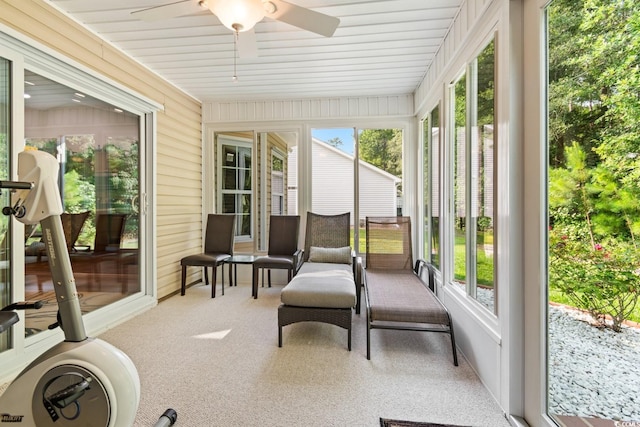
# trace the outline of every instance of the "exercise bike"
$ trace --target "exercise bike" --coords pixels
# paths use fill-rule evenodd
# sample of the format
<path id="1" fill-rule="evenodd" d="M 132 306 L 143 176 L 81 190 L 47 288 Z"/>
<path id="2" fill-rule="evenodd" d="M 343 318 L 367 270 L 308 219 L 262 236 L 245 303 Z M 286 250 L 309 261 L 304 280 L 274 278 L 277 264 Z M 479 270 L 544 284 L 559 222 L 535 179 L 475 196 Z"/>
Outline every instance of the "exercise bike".
<path id="1" fill-rule="evenodd" d="M 59 162 L 48 153 L 37 151 L 25 151 L 18 154 L 18 181 L 0 181 L 0 189 L 11 190 L 11 206 L 2 209 L 3 214 L 12 216 L 26 224 L 40 223 L 58 305 L 58 325 L 63 330 L 65 339 L 38 357 L 17 376 L 0 397 L 0 425 L 39 427 L 78 426 L 132 427 L 140 399 L 140 383 L 137 371 L 132 361 L 125 353 L 106 342 L 86 335 L 75 282 L 60 217 L 63 210 L 57 184 Z M 39 307 L 42 302 L 11 304 L 0 311 L 0 334 L 20 320 L 15 310 Z M 172 426 L 177 418 L 177 413 L 169 408 L 158 420 L 154 427 Z"/>

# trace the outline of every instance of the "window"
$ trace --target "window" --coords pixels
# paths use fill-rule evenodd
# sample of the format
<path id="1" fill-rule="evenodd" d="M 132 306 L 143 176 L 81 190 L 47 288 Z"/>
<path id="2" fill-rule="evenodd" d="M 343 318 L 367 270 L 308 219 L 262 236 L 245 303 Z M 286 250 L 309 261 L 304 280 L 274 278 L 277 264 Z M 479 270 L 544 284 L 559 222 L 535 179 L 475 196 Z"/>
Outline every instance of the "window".
<path id="1" fill-rule="evenodd" d="M 440 163 L 439 159 L 440 147 L 440 107 L 436 106 L 429 114 L 423 122 L 424 158 L 423 173 L 424 184 L 423 191 L 423 195 L 425 204 L 424 237 L 424 251 L 426 259 L 436 268 L 440 268 L 440 179 Z"/>
<path id="2" fill-rule="evenodd" d="M 284 157 L 277 151 L 273 150 L 271 158 L 271 215 L 285 215 L 284 204 L 285 188 Z"/>
<path id="3" fill-rule="evenodd" d="M 479 302 L 492 313 L 496 312 L 494 298 L 495 283 L 494 278 L 495 266 L 494 259 L 495 247 L 494 230 L 495 226 L 494 215 L 495 202 L 493 189 L 494 185 L 495 142 L 494 127 L 494 99 L 495 65 L 494 42 L 493 39 L 469 65 L 462 76 L 451 85 L 450 94 L 452 116 L 452 171 L 453 175 L 452 184 L 454 220 L 452 224 L 453 252 L 453 264 L 454 282 L 467 294 Z"/>
<path id="4" fill-rule="evenodd" d="M 218 180 L 220 188 L 219 211 L 223 213 L 236 215 L 236 236 L 238 240 L 250 240 L 253 234 L 252 202 L 253 198 L 252 175 L 252 141 L 244 139 L 221 135 L 218 140 L 219 147 L 218 154 L 220 175 Z"/>
<path id="5" fill-rule="evenodd" d="M 491 41 L 473 62 L 470 68 L 475 78 L 473 89 L 473 100 L 471 133 L 471 201 L 470 220 L 471 234 L 475 247 L 472 251 L 475 283 L 471 286 L 470 293 L 474 297 L 490 311 L 495 313 L 494 302 L 495 298 L 494 263 L 494 155 L 495 136 L 494 131 L 494 41 Z"/>
<path id="6" fill-rule="evenodd" d="M 466 127 L 467 115 L 466 84 L 466 75 L 462 75 L 452 86 L 450 99 L 452 108 L 453 149 L 453 195 L 452 199 L 453 205 L 453 253 L 452 260 L 454 283 L 458 284 L 462 289 L 466 289 L 467 265 L 467 259 L 466 210 L 466 192 L 467 184 L 466 167 L 467 161 L 466 157 L 467 139 Z"/>

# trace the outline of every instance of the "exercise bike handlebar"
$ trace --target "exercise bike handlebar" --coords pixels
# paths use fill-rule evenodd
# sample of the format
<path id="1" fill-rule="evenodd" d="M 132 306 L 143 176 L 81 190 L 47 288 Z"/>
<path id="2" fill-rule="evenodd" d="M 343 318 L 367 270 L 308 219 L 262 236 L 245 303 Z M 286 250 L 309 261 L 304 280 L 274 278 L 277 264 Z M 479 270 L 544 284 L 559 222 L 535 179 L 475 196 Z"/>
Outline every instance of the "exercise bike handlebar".
<path id="1" fill-rule="evenodd" d="M 0 189 L 5 188 L 5 189 L 26 190 L 30 190 L 32 189 L 34 185 L 32 182 L 10 181 L 4 181 L 0 180 Z"/>

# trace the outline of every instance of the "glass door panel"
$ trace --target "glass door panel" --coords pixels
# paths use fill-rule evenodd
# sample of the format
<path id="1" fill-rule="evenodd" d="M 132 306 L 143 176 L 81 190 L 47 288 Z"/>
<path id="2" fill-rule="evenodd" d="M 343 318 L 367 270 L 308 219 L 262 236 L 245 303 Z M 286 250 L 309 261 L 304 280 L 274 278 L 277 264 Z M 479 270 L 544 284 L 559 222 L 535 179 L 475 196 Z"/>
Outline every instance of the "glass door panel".
<path id="1" fill-rule="evenodd" d="M 636 2 L 598 0 L 589 2 L 553 0 L 547 8 L 547 161 L 547 260 L 548 264 L 547 309 L 547 413 L 560 425 L 594 425 L 613 426 L 640 425 L 640 401 L 637 396 L 640 377 L 640 304 L 640 246 L 637 241 L 640 228 L 640 187 L 637 182 L 640 175 L 640 104 L 638 95 L 640 86 L 640 64 L 638 60 L 640 9 Z"/>
<path id="2" fill-rule="evenodd" d="M 9 166 L 10 158 L 10 150 L 11 132 L 10 125 L 11 101 L 10 103 L 11 86 L 10 61 L 0 57 L 0 180 L 10 180 L 10 174 Z M 0 215 L 0 308 L 5 306 L 11 303 L 11 294 L 12 290 L 11 283 L 10 246 L 11 248 L 10 229 L 10 216 Z M 10 346 L 11 341 L 11 331 L 0 334 L 0 352 L 7 350 Z M 0 203 L 2 207 L 10 205 L 9 191 L 2 191 L 0 198 Z"/>
<path id="3" fill-rule="evenodd" d="M 139 262 L 140 250 L 139 218 L 140 182 L 140 116 L 119 108 L 25 69 L 25 142 L 27 147 L 47 152 L 56 157 L 60 165 L 58 181 L 65 213 L 62 220 L 83 314 L 92 311 L 141 291 Z M 26 336 L 45 330 L 55 321 L 57 308 L 46 253 L 38 227 L 25 227 L 25 298 L 29 300 L 43 300 L 48 302 L 43 309 L 26 311 Z"/>
<path id="4" fill-rule="evenodd" d="M 361 254 L 366 252 L 366 237 L 364 227 L 366 217 L 385 216 L 399 216 L 403 214 L 402 207 L 402 161 L 403 133 L 401 129 L 365 129 L 358 131 L 358 177 L 359 187 L 358 196 L 359 207 L 358 211 L 360 228 L 359 239 L 359 246 Z"/>
<path id="5" fill-rule="evenodd" d="M 333 128 L 331 129 L 312 129 L 312 194 L 311 211 L 318 214 L 327 215 L 335 215 L 350 212 L 353 227 L 355 215 L 355 171 L 355 143 L 354 136 L 355 130 L 351 128 Z M 351 246 L 355 249 L 355 244 Z"/>

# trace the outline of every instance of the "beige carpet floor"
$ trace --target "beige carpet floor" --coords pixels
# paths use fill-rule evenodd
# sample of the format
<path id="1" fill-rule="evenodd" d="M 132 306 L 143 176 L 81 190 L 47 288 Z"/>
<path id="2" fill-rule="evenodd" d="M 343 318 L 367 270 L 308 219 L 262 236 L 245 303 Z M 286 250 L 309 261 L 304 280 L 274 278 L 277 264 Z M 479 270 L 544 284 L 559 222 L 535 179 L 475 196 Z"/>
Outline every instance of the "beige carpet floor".
<path id="1" fill-rule="evenodd" d="M 460 367 L 453 367 L 449 336 L 442 334 L 378 330 L 372 331 L 372 360 L 366 360 L 366 325 L 364 313 L 354 317 L 353 350 L 348 352 L 346 331 L 335 326 L 316 323 L 302 323 L 284 327 L 282 348 L 277 347 L 277 311 L 281 286 L 261 289 L 259 299 L 252 300 L 250 286 L 241 284 L 212 299 L 209 287 L 197 285 L 187 290 L 186 296 L 176 296 L 162 302 L 155 308 L 99 336 L 127 352 L 137 366 L 141 380 L 142 391 L 136 426 L 152 426 L 168 406 L 179 412 L 176 427 L 225 426 L 379 426 L 381 418 L 489 427 L 505 427 L 509 425 L 497 404 L 478 379 L 464 358 L 460 356 Z"/>

